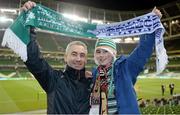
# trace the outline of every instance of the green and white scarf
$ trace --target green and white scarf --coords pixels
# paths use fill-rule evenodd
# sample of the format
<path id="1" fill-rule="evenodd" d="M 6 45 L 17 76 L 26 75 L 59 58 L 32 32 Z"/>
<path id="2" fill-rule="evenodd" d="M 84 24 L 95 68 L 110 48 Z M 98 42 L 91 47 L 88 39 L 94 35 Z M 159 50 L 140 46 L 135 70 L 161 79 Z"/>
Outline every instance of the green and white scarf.
<path id="1" fill-rule="evenodd" d="M 38 4 L 37 6 L 27 12 L 22 12 L 15 21 L 5 32 L 2 43 L 2 46 L 6 46 L 12 49 L 15 53 L 19 55 L 24 62 L 27 60 L 27 45 L 30 41 L 30 26 L 36 27 L 45 30 L 62 33 L 67 35 L 74 36 L 93 38 L 103 37 L 104 38 L 112 38 L 119 37 L 132 36 L 144 34 L 151 33 L 155 31 L 156 35 L 155 39 L 156 49 L 156 53 L 157 57 L 156 61 L 157 67 L 157 73 L 161 73 L 164 69 L 166 65 L 168 62 L 168 57 L 166 53 L 166 49 L 164 47 L 163 39 L 164 29 L 158 16 L 153 13 L 149 13 L 145 15 L 141 16 L 125 21 L 116 23 L 99 25 L 91 24 L 77 21 L 73 21 L 67 18 L 66 18 L 61 14 L 44 6 Z"/>

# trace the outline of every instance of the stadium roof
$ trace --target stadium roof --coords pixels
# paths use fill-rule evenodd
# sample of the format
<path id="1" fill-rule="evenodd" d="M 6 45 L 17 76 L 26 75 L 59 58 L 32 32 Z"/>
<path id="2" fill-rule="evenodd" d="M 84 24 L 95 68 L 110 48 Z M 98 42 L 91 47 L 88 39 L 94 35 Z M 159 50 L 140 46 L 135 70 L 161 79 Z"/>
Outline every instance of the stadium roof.
<path id="1" fill-rule="evenodd" d="M 53 2 L 54 1 L 68 2 L 69 3 L 82 5 L 94 7 L 99 8 L 113 10 L 126 11 L 130 11 L 147 10 L 151 9 L 155 6 L 157 6 L 157 7 L 175 3 L 180 3 L 180 0 L 31 0 L 33 1 L 48 4 Z M 29 1 L 27 0 L 0 0 L 0 7 L 4 7 L 2 6 L 8 7 L 12 7 L 15 2 L 17 7 L 19 3 L 23 4 L 25 1 Z M 178 7 L 180 7 L 179 5 Z"/>
<path id="2" fill-rule="evenodd" d="M 161 11 L 163 15 L 163 18 L 169 18 L 175 16 L 179 16 L 180 12 L 180 0 L 31 0 L 34 1 L 37 3 L 40 3 L 55 10 L 59 10 L 61 12 L 62 9 L 64 8 L 64 9 L 69 11 L 72 12 L 72 8 L 74 13 L 77 10 L 78 12 L 85 12 L 83 8 L 82 10 L 79 6 L 81 5 L 94 8 L 98 8 L 108 10 L 115 10 L 122 13 L 122 12 L 126 12 L 129 11 L 132 13 L 138 13 L 139 11 L 146 12 L 151 10 L 155 6 L 157 6 Z M 0 8 L 18 8 L 28 0 L 0 0 Z M 71 6 L 66 8 L 66 9 L 58 3 L 66 3 L 71 3 Z M 95 10 L 95 14 L 93 11 L 92 15 L 96 14 L 100 15 Z M 123 14 L 121 14 L 121 17 L 124 17 Z M 137 14 L 139 15 L 134 15 L 136 16 L 141 15 L 141 14 Z M 79 8 L 81 10 L 79 11 L 78 10 Z M 110 16 L 112 15 L 106 14 Z M 131 18 L 133 17 L 129 17 L 127 18 Z M 86 11 L 86 13 L 85 16 L 87 13 Z M 100 13 L 102 13 L 101 11 Z M 141 13 L 143 14 L 145 13 Z M 79 7 L 76 7 L 77 6 Z"/>
<path id="3" fill-rule="evenodd" d="M 56 0 L 59 1 L 67 2 L 71 3 L 84 5 L 99 8 L 112 10 L 127 11 L 143 10 L 147 10 L 153 8 L 154 6 L 158 6 L 157 7 L 166 5 L 171 4 L 175 2 L 179 2 L 179 0 Z"/>

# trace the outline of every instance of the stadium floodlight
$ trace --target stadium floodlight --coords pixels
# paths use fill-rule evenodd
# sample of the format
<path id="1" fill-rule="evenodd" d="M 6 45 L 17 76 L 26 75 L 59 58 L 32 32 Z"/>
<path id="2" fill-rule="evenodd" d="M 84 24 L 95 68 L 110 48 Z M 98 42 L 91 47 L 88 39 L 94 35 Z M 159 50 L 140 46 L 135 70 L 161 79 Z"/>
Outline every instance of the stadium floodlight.
<path id="1" fill-rule="evenodd" d="M 166 27 L 168 27 L 168 24 L 165 22 L 162 24 Z"/>
<path id="2" fill-rule="evenodd" d="M 88 22 L 88 19 L 87 18 L 83 18 L 76 15 L 68 14 L 64 13 L 63 16 L 67 18 L 71 19 L 75 21 L 79 21 Z"/>
<path id="3" fill-rule="evenodd" d="M 17 14 L 17 10 L 13 9 L 7 9 L 1 8 L 3 9 L 0 9 L 1 12 L 6 13 L 12 13 Z"/>
<path id="4" fill-rule="evenodd" d="M 123 42 L 123 39 L 121 38 L 115 38 L 117 39 L 112 39 L 115 43 L 119 43 Z"/>
<path id="5" fill-rule="evenodd" d="M 139 41 L 140 38 L 138 37 L 134 37 L 133 40 L 135 41 Z"/>
<path id="6" fill-rule="evenodd" d="M 179 20 L 176 20 L 175 23 L 178 24 L 179 22 Z"/>
<path id="7" fill-rule="evenodd" d="M 0 18 L 0 22 L 2 23 L 9 22 L 7 21 L 13 22 L 14 20 L 10 18 L 6 18 L 5 16 L 1 16 Z"/>
<path id="8" fill-rule="evenodd" d="M 175 21 L 173 19 L 171 23 L 174 24 L 175 24 Z"/>
<path id="9" fill-rule="evenodd" d="M 132 43 L 132 41 L 133 43 L 132 38 L 128 37 L 129 38 L 125 38 L 125 43 Z"/>
<path id="10" fill-rule="evenodd" d="M 90 22 L 98 24 L 103 24 L 103 21 L 101 20 L 93 20 Z"/>

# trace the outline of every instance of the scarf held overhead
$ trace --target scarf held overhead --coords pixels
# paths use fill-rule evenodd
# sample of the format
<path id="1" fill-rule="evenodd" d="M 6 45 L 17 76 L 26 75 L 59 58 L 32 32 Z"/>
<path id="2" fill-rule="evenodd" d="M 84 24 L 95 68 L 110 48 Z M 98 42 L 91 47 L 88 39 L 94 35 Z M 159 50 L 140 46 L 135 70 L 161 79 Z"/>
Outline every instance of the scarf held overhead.
<path id="1" fill-rule="evenodd" d="M 75 36 L 84 37 L 95 38 L 99 37 L 108 38 L 123 37 L 128 36 L 132 36 L 151 33 L 155 31 L 155 39 L 156 53 L 156 57 L 157 73 L 161 73 L 165 68 L 165 67 L 168 62 L 168 57 L 166 53 L 166 49 L 164 47 L 163 35 L 165 30 L 161 23 L 160 18 L 156 15 L 153 13 L 149 13 L 145 15 L 134 18 L 126 21 L 115 23 L 98 25 L 87 23 L 77 21 L 73 21 L 67 18 L 66 18 L 61 14 L 44 6 L 40 5 L 37 5 L 37 6 L 27 12 L 22 12 L 17 18 L 13 24 L 5 31 L 2 43 L 2 46 L 6 46 L 12 49 L 15 53 L 19 55 L 24 62 L 27 60 L 27 45 L 30 41 L 30 26 L 36 27 L 45 30 L 61 33 L 65 34 L 69 36 Z"/>

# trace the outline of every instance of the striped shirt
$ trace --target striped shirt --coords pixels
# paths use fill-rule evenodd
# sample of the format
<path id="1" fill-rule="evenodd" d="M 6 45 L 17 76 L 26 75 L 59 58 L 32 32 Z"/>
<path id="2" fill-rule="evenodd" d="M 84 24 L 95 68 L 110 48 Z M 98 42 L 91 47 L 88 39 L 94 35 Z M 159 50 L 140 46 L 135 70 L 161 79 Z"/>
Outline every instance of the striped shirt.
<path id="1" fill-rule="evenodd" d="M 108 114 L 117 114 L 117 102 L 115 96 L 114 95 L 110 97 L 108 97 Z"/>

